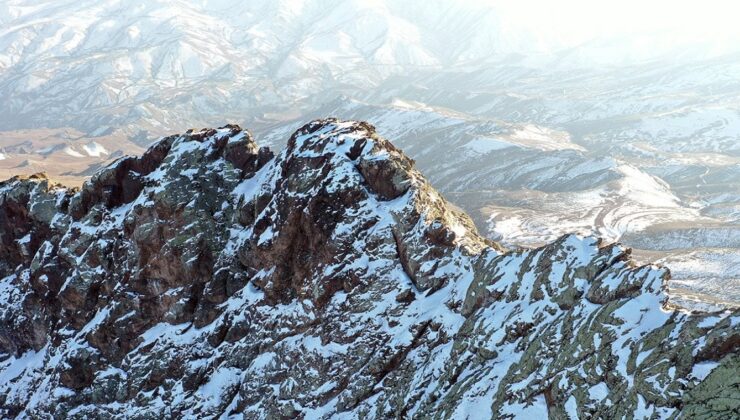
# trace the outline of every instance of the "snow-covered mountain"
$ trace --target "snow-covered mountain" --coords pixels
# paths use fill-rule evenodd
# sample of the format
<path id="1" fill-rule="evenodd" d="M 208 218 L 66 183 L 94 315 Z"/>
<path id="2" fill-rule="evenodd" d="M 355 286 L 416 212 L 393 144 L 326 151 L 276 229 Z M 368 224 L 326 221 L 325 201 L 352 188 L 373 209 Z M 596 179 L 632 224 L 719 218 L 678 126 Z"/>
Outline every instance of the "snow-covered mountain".
<path id="1" fill-rule="evenodd" d="M 478 234 L 472 221 L 435 191 L 405 154 L 364 122 L 316 120 L 294 132 L 279 155 L 257 145 L 248 133 L 233 125 L 162 138 L 140 157 L 125 157 L 94 175 L 80 191 L 69 190 L 39 175 L 0 183 L 0 299 L 0 413 L 3 417 L 108 418 L 579 418 L 730 418 L 736 413 L 740 338 L 740 311 L 692 314 L 667 304 L 668 270 L 654 265 L 636 266 L 625 248 L 590 237 L 568 234 L 538 249 L 509 251 Z"/>
<path id="2" fill-rule="evenodd" d="M 157 137 L 185 127 L 215 126 L 227 120 L 249 126 L 260 141 L 280 149 L 287 137 L 308 119 L 332 116 L 370 121 L 407 151 L 435 186 L 471 215 L 484 235 L 510 245 L 539 246 L 567 232 L 598 235 L 636 247 L 639 258 L 674 262 L 674 278 L 703 281 L 709 278 L 731 290 L 740 289 L 740 279 L 730 267 L 740 263 L 740 253 L 732 240 L 740 235 L 740 92 L 740 41 L 714 46 L 687 44 L 670 48 L 652 36 L 642 39 L 583 39 L 567 30 L 575 23 L 589 29 L 609 22 L 567 21 L 570 12 L 592 7 L 588 1 L 572 10 L 565 4 L 436 0 L 421 2 L 394 0 L 234 1 L 9 0 L 0 5 L 0 138 L 2 178 L 41 171 L 74 186 L 122 154 L 139 154 Z M 698 9 L 678 35 L 693 38 L 707 12 Z M 649 28 L 688 18 L 670 14 L 684 6 L 672 3 Z M 660 9 L 655 1 L 628 17 L 632 33 L 650 8 Z M 602 12 L 629 14 L 630 2 L 620 2 L 628 11 L 604 4 Z M 694 232 L 691 241 L 679 240 L 667 251 L 663 237 L 685 238 Z M 713 33 L 727 25 L 727 18 L 712 16 Z M 704 264 L 704 271 L 695 269 L 708 254 L 711 260 L 731 263 Z"/>
<path id="3" fill-rule="evenodd" d="M 731 153 L 675 153 L 665 150 L 638 159 L 616 147 L 606 150 L 603 146 L 584 142 L 567 130 L 556 130 L 537 125 L 506 122 L 417 103 L 396 101 L 385 105 L 372 105 L 343 98 L 316 111 L 313 116 L 340 115 L 373 121 L 380 132 L 391 137 L 412 156 L 432 184 L 471 215 L 479 229 L 491 238 L 511 246 L 539 246 L 567 233 L 593 234 L 611 241 L 621 240 L 637 249 L 635 253 L 643 263 L 652 260 L 670 261 L 674 279 L 715 285 L 713 296 L 692 294 L 685 304 L 695 308 L 697 298 L 736 306 L 740 279 L 731 267 L 740 263 L 737 239 L 740 235 L 737 215 L 740 203 L 740 169 Z M 255 130 L 255 136 L 277 146 L 299 124 L 296 120 Z M 685 162 L 688 156 L 715 157 L 723 162 Z M 675 238 L 669 247 L 664 246 L 666 235 Z M 719 263 L 702 264 L 710 259 Z M 693 179 L 701 186 L 690 185 Z"/>
<path id="4" fill-rule="evenodd" d="M 248 107 L 266 113 L 313 106 L 310 95 L 376 86 L 391 75 L 404 73 L 406 68 L 438 68 L 446 64 L 483 59 L 499 52 L 489 43 L 499 31 L 496 14 L 474 4 L 440 1 L 417 6 L 398 1 L 227 1 L 178 2 L 166 1 L 87 1 L 5 2 L 3 29 L 0 34 L 0 92 L 8 99 L 2 103 L 0 123 L 7 128 L 24 127 L 32 123 L 41 108 L 46 109 L 45 125 L 84 127 L 92 131 L 103 125 L 120 126 L 135 123 L 138 129 L 153 129 L 174 124 L 202 124 L 213 118 L 223 118 L 224 110 L 233 110 L 225 116 L 243 118 L 242 111 Z M 469 38 L 469 43 L 459 44 L 450 37 L 452 33 Z M 405 18 L 410 14 L 423 18 L 412 23 Z M 92 107 L 101 111 L 90 114 Z"/>
<path id="5" fill-rule="evenodd" d="M 162 134 L 181 125 L 203 125 L 213 120 L 255 118 L 313 109 L 325 99 L 343 93 L 353 96 L 398 97 L 428 102 L 431 96 L 419 94 L 418 89 L 447 90 L 447 94 L 469 99 L 454 98 L 457 105 L 466 105 L 480 95 L 506 96 L 502 84 L 525 81 L 543 95 L 542 83 L 531 83 L 534 76 L 574 81 L 573 68 L 587 68 L 598 60 L 581 57 L 573 60 L 575 41 L 566 42 L 543 32 L 536 32 L 503 4 L 492 2 L 437 0 L 415 3 L 398 0 L 262 0 L 246 2 L 231 0 L 171 1 L 71 0 L 38 1 L 10 0 L 0 5 L 0 93 L 5 99 L 0 105 L 0 123 L 5 129 L 18 128 L 71 126 L 92 133 L 102 127 L 133 127 Z M 602 43 L 598 50 L 601 55 L 613 51 L 616 58 L 624 53 Z M 564 73 L 537 74 L 533 69 L 555 69 Z M 661 53 L 676 60 L 678 48 Z M 486 108 L 499 101 L 478 102 Z M 732 68 L 723 74 L 731 78 Z"/>

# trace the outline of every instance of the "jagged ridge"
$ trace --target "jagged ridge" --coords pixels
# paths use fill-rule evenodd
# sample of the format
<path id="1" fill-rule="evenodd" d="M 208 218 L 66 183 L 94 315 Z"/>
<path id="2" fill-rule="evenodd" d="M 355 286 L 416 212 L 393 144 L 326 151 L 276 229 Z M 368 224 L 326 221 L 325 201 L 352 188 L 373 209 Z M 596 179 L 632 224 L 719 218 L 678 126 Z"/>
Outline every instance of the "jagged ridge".
<path id="1" fill-rule="evenodd" d="M 0 186 L 1 265 L 0 368 L 0 409 L 4 416 L 45 416 L 76 418 L 106 415 L 123 418 L 243 416 L 247 418 L 304 417 L 447 418 L 549 415 L 555 418 L 730 414 L 739 409 L 736 402 L 740 313 L 687 314 L 664 307 L 667 270 L 652 266 L 634 267 L 625 248 L 571 235 L 539 249 L 508 252 L 478 235 L 470 219 L 447 204 L 413 167 L 413 162 L 366 123 L 330 119 L 311 122 L 295 133 L 279 156 L 258 147 L 248 133 L 233 125 L 163 138 L 140 158 L 123 158 L 94 176 L 80 191 L 67 190 L 42 177 L 9 180 Z"/>

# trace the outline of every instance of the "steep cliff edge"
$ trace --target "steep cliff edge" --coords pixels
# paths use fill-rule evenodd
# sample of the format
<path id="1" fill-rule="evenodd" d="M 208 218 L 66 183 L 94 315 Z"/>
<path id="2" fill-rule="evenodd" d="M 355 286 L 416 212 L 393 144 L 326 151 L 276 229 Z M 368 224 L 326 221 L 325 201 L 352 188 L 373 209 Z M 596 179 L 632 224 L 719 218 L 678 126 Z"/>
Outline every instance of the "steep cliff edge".
<path id="1" fill-rule="evenodd" d="M 446 203 L 413 166 L 413 161 L 376 133 L 370 124 L 329 119 L 310 122 L 295 133 L 279 155 L 258 147 L 249 134 L 235 126 L 189 132 L 161 139 L 140 158 L 125 157 L 95 175 L 80 191 L 68 190 L 40 176 L 0 183 L 0 409 L 2 417 L 117 418 L 357 418 L 465 418 L 508 417 L 594 418 L 701 416 L 728 418 L 740 411 L 740 313 L 690 314 L 665 307 L 667 270 L 653 266 L 635 267 L 624 247 L 570 235 L 538 249 L 509 251 L 479 236 L 469 218 Z"/>

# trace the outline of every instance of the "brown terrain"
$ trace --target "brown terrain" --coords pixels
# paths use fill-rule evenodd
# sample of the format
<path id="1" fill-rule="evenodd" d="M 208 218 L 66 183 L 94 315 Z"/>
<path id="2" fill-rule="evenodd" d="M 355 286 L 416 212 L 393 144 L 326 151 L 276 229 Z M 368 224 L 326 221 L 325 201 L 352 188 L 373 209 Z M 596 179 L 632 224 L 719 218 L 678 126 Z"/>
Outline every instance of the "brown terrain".
<path id="1" fill-rule="evenodd" d="M 43 172 L 56 181 L 71 187 L 79 186 L 98 170 L 123 155 L 140 155 L 146 150 L 129 139 L 129 135 L 118 131 L 96 137 L 92 137 L 72 128 L 44 129 L 0 131 L 0 179 L 7 179 L 16 175 L 28 175 Z"/>

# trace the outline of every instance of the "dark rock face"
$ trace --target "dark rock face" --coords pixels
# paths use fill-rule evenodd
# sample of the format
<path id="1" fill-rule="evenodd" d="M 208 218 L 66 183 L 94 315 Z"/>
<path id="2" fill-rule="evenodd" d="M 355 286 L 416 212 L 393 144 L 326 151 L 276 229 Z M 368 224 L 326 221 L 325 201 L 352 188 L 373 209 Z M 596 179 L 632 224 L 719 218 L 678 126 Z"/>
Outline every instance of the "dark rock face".
<path id="1" fill-rule="evenodd" d="M 11 297 L 20 298 L 19 293 L 28 293 L 20 306 L 13 312 L 3 300 L 0 327 L 0 349 L 10 355 L 28 349 L 38 350 L 46 343 L 51 325 L 54 321 L 53 312 L 56 301 L 55 296 L 63 280 L 63 263 L 55 254 L 57 250 L 53 244 L 59 240 L 66 225 L 58 217 L 60 212 L 66 211 L 72 193 L 64 188 L 50 183 L 42 173 L 27 178 L 17 177 L 0 184 L 0 277 L 13 280 L 23 288 L 4 291 Z"/>
<path id="2" fill-rule="evenodd" d="M 139 158 L 125 157 L 95 175 L 80 191 L 67 190 L 39 176 L 0 183 L 0 411 L 3 417 L 110 418 L 234 417 L 239 418 L 452 418 L 549 417 L 609 418 L 681 415 L 731 417 L 737 410 L 739 313 L 689 314 L 664 307 L 666 270 L 653 266 L 633 267 L 628 252 L 618 245 L 603 246 L 596 239 L 567 236 L 539 249 L 510 252 L 478 236 L 469 217 L 451 208 L 413 167 L 413 162 L 366 123 L 328 119 L 311 122 L 297 131 L 279 155 L 258 147 L 248 133 L 233 125 L 163 138 Z"/>

